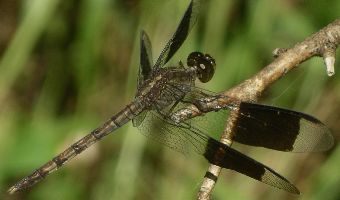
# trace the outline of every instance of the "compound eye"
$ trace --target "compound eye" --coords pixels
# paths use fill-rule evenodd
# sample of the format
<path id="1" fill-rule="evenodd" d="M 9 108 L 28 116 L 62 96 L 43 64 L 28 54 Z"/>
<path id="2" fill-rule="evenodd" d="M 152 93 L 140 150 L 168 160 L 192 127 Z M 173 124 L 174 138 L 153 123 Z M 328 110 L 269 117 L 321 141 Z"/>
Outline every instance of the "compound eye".
<path id="1" fill-rule="evenodd" d="M 187 61 L 187 65 L 191 67 L 195 67 L 197 71 L 198 78 L 201 82 L 205 83 L 209 81 L 210 81 L 214 74 L 216 65 L 215 60 L 208 54 L 203 54 L 199 52 L 192 52 L 188 57 Z"/>
<path id="2" fill-rule="evenodd" d="M 214 74 L 216 65 L 215 62 L 215 60 L 209 55 L 207 54 L 206 53 L 202 59 L 200 59 L 198 67 L 198 72 L 199 76 L 198 77 L 201 82 L 205 83 L 209 81 L 210 81 Z"/>
<path id="3" fill-rule="evenodd" d="M 187 65 L 190 67 L 197 67 L 198 63 L 198 61 L 204 57 L 204 55 L 200 52 L 193 52 L 191 53 L 190 53 L 187 59 Z"/>

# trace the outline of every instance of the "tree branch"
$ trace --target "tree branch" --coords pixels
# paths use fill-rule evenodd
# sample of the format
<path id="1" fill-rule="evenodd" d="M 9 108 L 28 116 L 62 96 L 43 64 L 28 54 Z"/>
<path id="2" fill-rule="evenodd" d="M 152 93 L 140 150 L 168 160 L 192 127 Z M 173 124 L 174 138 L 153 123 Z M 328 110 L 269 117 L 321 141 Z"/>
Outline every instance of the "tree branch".
<path id="1" fill-rule="evenodd" d="M 326 67 L 326 71 L 329 76 L 334 75 L 335 51 L 340 42 L 340 20 L 338 19 L 311 36 L 307 38 L 302 42 L 298 43 L 293 47 L 289 49 L 276 49 L 274 53 L 276 59 L 271 63 L 265 67 L 258 73 L 236 86 L 224 92 L 222 92 L 220 96 L 214 97 L 210 97 L 199 99 L 195 105 L 191 105 L 173 114 L 172 118 L 178 121 L 183 121 L 203 114 L 210 111 L 224 108 L 241 101 L 249 101 L 253 102 L 258 100 L 263 91 L 276 81 L 303 62 L 315 56 L 320 56 L 324 59 Z M 210 199 L 211 192 L 216 182 L 218 175 L 220 174 L 221 168 L 211 164 L 205 176 L 198 194 L 197 199 Z M 237 116 L 237 109 L 231 112 L 224 131 L 221 136 L 221 142 L 230 146 L 232 143 L 232 137 L 234 122 Z M 215 176 L 217 178 L 211 178 L 211 175 Z"/>

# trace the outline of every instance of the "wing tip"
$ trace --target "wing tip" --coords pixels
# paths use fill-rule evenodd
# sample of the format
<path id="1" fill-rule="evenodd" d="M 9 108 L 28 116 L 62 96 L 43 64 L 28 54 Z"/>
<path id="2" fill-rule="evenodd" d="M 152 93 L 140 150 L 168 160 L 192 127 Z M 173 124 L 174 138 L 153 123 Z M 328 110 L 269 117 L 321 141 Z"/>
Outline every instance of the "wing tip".
<path id="1" fill-rule="evenodd" d="M 334 146 L 334 138 L 331 132 L 331 131 L 326 125 L 319 121 L 317 122 L 313 122 L 307 119 L 300 119 L 300 133 L 299 133 L 294 145 L 296 150 L 295 152 L 321 152 L 326 151 L 330 149 Z M 305 141 L 306 138 L 309 138 L 309 140 Z"/>
<path id="2" fill-rule="evenodd" d="M 290 189 L 293 189 L 287 192 L 291 192 L 289 193 L 296 195 L 300 195 L 301 194 L 298 188 L 293 185 L 291 186 L 294 186 Z"/>
<path id="3" fill-rule="evenodd" d="M 299 190 L 295 185 L 291 183 L 285 178 L 271 169 L 267 167 L 266 166 L 265 171 L 261 178 L 261 182 L 265 183 L 271 186 L 275 187 L 279 189 L 285 190 L 285 191 L 295 195 L 300 195 L 300 191 Z"/>

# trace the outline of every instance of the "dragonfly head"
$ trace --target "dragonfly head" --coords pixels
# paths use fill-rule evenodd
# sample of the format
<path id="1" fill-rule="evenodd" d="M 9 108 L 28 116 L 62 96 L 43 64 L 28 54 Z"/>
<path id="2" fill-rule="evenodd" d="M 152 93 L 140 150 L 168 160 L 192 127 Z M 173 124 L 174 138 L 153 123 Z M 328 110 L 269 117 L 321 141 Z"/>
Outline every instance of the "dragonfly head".
<path id="1" fill-rule="evenodd" d="M 199 80 L 204 83 L 210 81 L 214 74 L 216 65 L 215 60 L 208 54 L 204 54 L 200 52 L 191 52 L 187 59 L 187 65 L 190 67 L 194 67 L 196 70 L 198 77 Z"/>

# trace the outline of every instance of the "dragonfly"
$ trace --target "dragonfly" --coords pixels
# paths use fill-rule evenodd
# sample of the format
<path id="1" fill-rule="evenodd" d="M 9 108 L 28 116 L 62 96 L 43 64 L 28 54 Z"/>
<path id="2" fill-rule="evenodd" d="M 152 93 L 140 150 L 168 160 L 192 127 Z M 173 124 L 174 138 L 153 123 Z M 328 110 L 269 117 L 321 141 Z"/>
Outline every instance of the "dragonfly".
<path id="1" fill-rule="evenodd" d="M 189 120 L 175 121 L 171 115 L 188 104 L 194 104 L 195 99 L 212 95 L 206 91 L 195 86 L 196 79 L 203 83 L 210 81 L 214 74 L 216 66 L 215 60 L 208 54 L 193 52 L 188 56 L 186 65 L 181 62 L 175 66 L 165 66 L 182 45 L 197 20 L 200 0 L 191 0 L 174 34 L 164 47 L 155 63 L 153 64 L 150 38 L 143 30 L 140 36 L 140 64 L 137 83 L 137 91 L 134 99 L 119 112 L 110 118 L 100 126 L 70 146 L 61 153 L 12 186 L 7 192 L 12 193 L 26 189 L 34 185 L 81 153 L 92 145 L 130 121 L 146 136 L 182 153 L 186 153 L 189 149 L 201 155 L 211 163 L 218 166 L 235 171 L 267 184 L 294 194 L 299 194 L 299 190 L 285 178 L 270 168 L 209 136 L 202 126 L 196 125 Z M 237 106 L 233 104 L 225 108 L 238 109 L 239 113 L 236 122 L 233 140 L 240 143 L 282 151 L 295 152 L 314 152 L 328 150 L 333 144 L 333 138 L 328 128 L 317 119 L 309 115 L 291 110 L 246 102 L 240 102 Z"/>

